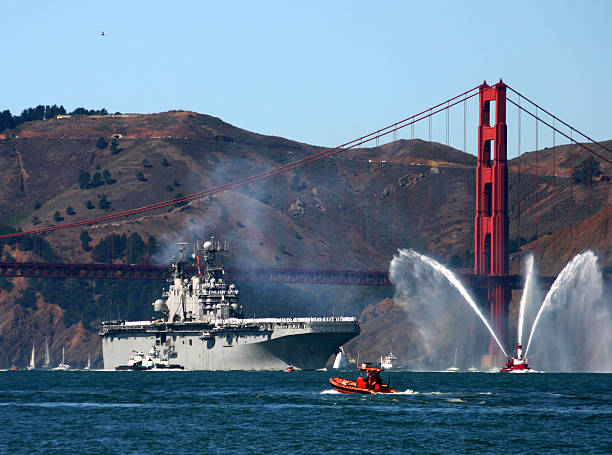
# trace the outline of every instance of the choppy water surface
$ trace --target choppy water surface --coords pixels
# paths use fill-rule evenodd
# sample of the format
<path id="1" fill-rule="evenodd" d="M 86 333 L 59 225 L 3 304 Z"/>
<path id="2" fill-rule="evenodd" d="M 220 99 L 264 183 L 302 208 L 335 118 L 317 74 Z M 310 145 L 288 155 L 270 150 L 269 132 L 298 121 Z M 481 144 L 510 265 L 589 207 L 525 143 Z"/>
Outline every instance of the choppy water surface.
<path id="1" fill-rule="evenodd" d="M 337 394 L 326 383 L 331 374 L 325 372 L 267 373 L 232 372 L 86 372 L 18 371 L 0 373 L 0 453 L 145 454 L 237 453 L 244 454 L 286 453 L 301 454 L 338 453 L 609 453 L 612 448 L 612 374 L 566 374 L 392 373 L 391 384 L 402 394 L 369 396 Z M 355 372 L 342 374 L 353 378 Z"/>

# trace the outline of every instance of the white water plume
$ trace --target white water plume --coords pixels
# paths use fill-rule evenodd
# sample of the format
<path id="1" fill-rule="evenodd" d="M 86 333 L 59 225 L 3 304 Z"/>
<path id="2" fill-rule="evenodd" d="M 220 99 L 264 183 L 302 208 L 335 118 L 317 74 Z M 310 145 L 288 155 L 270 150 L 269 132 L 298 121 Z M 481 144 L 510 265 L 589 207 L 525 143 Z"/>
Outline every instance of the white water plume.
<path id="1" fill-rule="evenodd" d="M 468 340 L 468 334 L 476 332 L 474 313 L 480 318 L 489 332 L 496 341 L 502 352 L 506 354 L 491 326 L 464 286 L 451 271 L 436 261 L 412 250 L 400 250 L 390 263 L 390 277 L 396 288 L 395 301 L 408 315 L 415 324 L 420 338 L 418 346 L 423 350 L 422 357 L 437 358 L 444 354 L 443 347 L 448 353 L 449 347 L 452 353 L 457 346 L 462 352 L 463 362 L 471 363 L 475 360 L 465 353 L 466 349 L 474 355 L 470 342 L 474 344 L 474 339 Z M 469 327 L 471 323 L 475 324 L 473 328 Z M 463 301 L 470 305 L 466 306 Z"/>
<path id="2" fill-rule="evenodd" d="M 531 253 L 527 258 L 525 265 L 525 282 L 519 306 L 518 331 L 518 336 L 517 340 L 519 345 L 522 345 L 523 339 L 523 330 L 533 318 L 535 312 L 537 302 L 541 301 L 537 283 L 536 272 L 534 265 L 534 257 Z"/>
<path id="3" fill-rule="evenodd" d="M 612 306 L 609 298 L 604 293 L 604 286 L 602 274 L 597 264 L 597 258 L 591 250 L 574 257 L 559 274 L 545 298 L 534 321 L 525 352 L 526 356 L 533 343 L 532 365 L 547 371 L 575 371 L 608 372 L 612 371 Z"/>

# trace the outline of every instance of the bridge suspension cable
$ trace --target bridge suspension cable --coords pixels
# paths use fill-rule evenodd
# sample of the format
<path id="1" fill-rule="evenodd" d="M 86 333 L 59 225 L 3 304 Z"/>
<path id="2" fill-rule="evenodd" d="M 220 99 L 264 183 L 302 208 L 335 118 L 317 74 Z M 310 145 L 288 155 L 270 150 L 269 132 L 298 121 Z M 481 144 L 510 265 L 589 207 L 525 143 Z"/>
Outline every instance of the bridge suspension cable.
<path id="1" fill-rule="evenodd" d="M 430 108 L 387 126 L 336 147 L 320 152 L 290 163 L 215 187 L 178 198 L 116 213 L 70 223 L 14 233 L 0 235 L 0 240 L 38 234 L 87 225 L 138 214 L 153 210 L 187 202 L 252 183 L 328 158 L 406 127 L 416 123 L 478 95 L 480 85 L 465 91 Z"/>
<path id="2" fill-rule="evenodd" d="M 612 149 L 609 148 L 593 139 L 567 123 L 560 119 L 550 112 L 515 90 L 511 86 L 507 86 L 509 90 L 516 94 L 519 98 L 527 101 L 533 105 L 536 109 L 535 113 L 509 98 L 507 100 L 512 104 L 522 111 L 528 114 L 538 121 L 541 122 L 553 130 L 568 139 L 573 143 L 583 148 L 592 154 L 609 163 L 612 164 L 612 160 L 609 159 L 601 155 L 597 152 L 591 149 L 582 143 L 574 139 L 572 132 L 576 132 L 587 140 L 596 145 L 607 152 L 612 153 Z M 555 126 L 554 122 L 552 124 L 542 119 L 538 112 L 541 111 L 548 115 L 554 120 L 559 122 L 570 129 L 570 136 Z"/>

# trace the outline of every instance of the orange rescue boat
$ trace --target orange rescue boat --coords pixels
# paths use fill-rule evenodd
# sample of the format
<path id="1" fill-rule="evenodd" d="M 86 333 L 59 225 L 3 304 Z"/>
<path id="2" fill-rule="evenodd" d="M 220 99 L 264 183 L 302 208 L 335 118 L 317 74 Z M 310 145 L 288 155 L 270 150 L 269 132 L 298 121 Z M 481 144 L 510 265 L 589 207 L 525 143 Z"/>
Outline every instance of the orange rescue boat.
<path id="1" fill-rule="evenodd" d="M 380 368 L 372 367 L 367 364 L 362 364 L 357 368 L 363 373 L 354 381 L 345 379 L 338 377 L 333 377 L 329 379 L 330 384 L 338 391 L 342 393 L 358 393 L 365 394 L 388 393 L 396 393 L 396 390 L 391 388 L 388 384 L 383 384 L 380 378 L 380 374 L 383 370 Z"/>

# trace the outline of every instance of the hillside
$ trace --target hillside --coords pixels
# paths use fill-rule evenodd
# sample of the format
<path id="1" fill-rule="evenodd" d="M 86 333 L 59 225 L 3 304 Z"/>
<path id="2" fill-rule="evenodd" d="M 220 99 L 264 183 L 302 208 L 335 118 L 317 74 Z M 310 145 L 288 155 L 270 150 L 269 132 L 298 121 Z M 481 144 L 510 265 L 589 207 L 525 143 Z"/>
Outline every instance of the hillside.
<path id="1" fill-rule="evenodd" d="M 13 241 L 4 246 L 3 257 L 35 259 L 48 242 L 53 260 L 88 262 L 103 250 L 117 260 L 166 262 L 177 241 L 192 241 L 212 234 L 229 241 L 234 253 L 232 260 L 238 266 L 353 269 L 386 269 L 397 248 L 416 248 L 458 268 L 472 266 L 475 171 L 476 157 L 440 144 L 416 140 L 402 140 L 372 148 L 349 150 L 331 158 L 255 183 L 186 204 L 87 227 L 47 234 L 24 253 Z M 241 130 L 216 118 L 191 112 L 175 111 L 148 115 L 73 116 L 25 123 L 3 133 L 7 138 L 0 141 L 0 216 L 4 229 L 23 230 L 101 216 L 173 198 L 234 181 L 316 153 L 323 148 Z M 520 270 L 519 244 L 535 251 L 542 274 L 556 274 L 569 259 L 588 245 L 596 250 L 604 267 L 612 267 L 612 243 L 608 234 L 610 222 L 610 180 L 602 179 L 590 188 L 572 183 L 571 169 L 587 157 L 577 146 L 563 146 L 522 155 L 510 163 L 510 235 L 514 253 L 511 265 L 513 274 Z M 0 365 L 25 362 L 34 339 L 39 353 L 47 335 L 56 352 L 64 344 L 75 363 L 83 363 L 96 342 L 95 324 L 111 310 L 148 315 L 150 300 L 158 293 L 161 282 L 123 288 L 129 295 L 130 308 L 103 295 L 122 295 L 119 283 L 70 284 L 70 293 L 95 299 L 85 313 L 98 315 L 84 319 L 82 304 L 59 296 L 58 286 L 11 278 L 0 285 L 1 345 Z M 387 297 L 390 290 L 367 291 L 352 288 L 268 287 L 265 294 L 292 300 L 286 311 L 295 314 L 340 311 L 357 315 L 367 306 Z M 36 304 L 16 305 L 28 287 L 36 290 Z M 246 310 L 258 315 L 279 312 L 279 306 L 262 307 L 260 302 Z M 126 235 L 122 254 L 113 242 L 102 243 L 112 234 Z M 44 314 L 62 315 L 64 325 L 54 319 L 42 324 L 39 319 Z M 612 175 L 610 164 L 600 163 L 604 177 Z M 258 288 L 246 286 L 245 292 L 256 297 Z M 89 237 L 89 251 L 81 239 L 83 230 Z M 147 240 L 157 239 L 157 249 Z"/>

